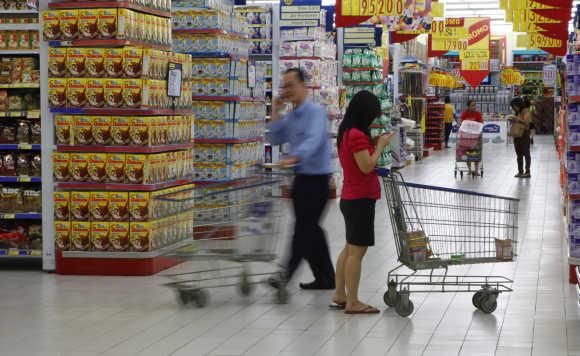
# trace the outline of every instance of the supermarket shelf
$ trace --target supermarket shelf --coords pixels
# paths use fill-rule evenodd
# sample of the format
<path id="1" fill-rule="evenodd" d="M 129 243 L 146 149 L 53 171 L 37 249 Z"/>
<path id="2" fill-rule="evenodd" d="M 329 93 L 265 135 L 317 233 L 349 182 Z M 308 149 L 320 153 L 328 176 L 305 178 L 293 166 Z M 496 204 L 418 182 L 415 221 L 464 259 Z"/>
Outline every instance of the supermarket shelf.
<path id="1" fill-rule="evenodd" d="M 171 18 L 171 12 L 156 9 L 140 5 L 135 3 L 124 1 L 69 1 L 63 2 L 53 2 L 48 4 L 48 7 L 52 9 L 75 9 L 98 8 L 123 8 L 132 9 L 137 11 L 154 15 L 167 18 Z"/>
<path id="2" fill-rule="evenodd" d="M 195 58 L 247 58 L 247 55 L 238 55 L 225 52 L 185 52 L 185 53 L 190 55 Z"/>
<path id="3" fill-rule="evenodd" d="M 0 56 L 7 55 L 38 55 L 39 53 L 39 49 L 22 49 L 6 50 L 2 49 L 4 50 L 0 50 Z"/>
<path id="4" fill-rule="evenodd" d="M 351 86 L 376 85 L 382 84 L 382 82 L 380 81 L 344 81 L 343 84 L 347 86 Z"/>
<path id="5" fill-rule="evenodd" d="M 41 149 L 41 145 L 39 144 L 0 144 L 0 150 L 23 150 L 40 151 Z"/>
<path id="6" fill-rule="evenodd" d="M 343 67 L 343 72 L 348 72 L 346 73 L 352 72 L 371 71 L 377 71 L 382 70 L 382 68 L 366 67 L 361 68 L 349 67 Z"/>
<path id="7" fill-rule="evenodd" d="M 263 98 L 254 98 L 235 96 L 204 96 L 206 95 L 196 96 L 195 95 L 191 98 L 195 101 L 226 101 L 230 102 L 245 101 L 253 101 L 260 102 L 266 100 Z"/>
<path id="8" fill-rule="evenodd" d="M 248 27 L 257 28 L 264 28 L 272 26 L 271 24 L 249 24 Z"/>
<path id="9" fill-rule="evenodd" d="M 332 59 L 334 58 L 330 58 L 315 56 L 282 56 L 281 55 L 280 60 L 319 60 L 328 59 Z"/>
<path id="10" fill-rule="evenodd" d="M 53 41 L 49 41 L 49 46 L 52 47 L 111 47 L 134 46 L 146 48 L 151 48 L 166 51 L 171 51 L 171 45 L 166 46 L 153 44 L 135 40 L 121 39 L 76 39 L 78 40 L 62 41 L 57 40 Z"/>
<path id="11" fill-rule="evenodd" d="M 0 258 L 41 258 L 42 256 L 42 251 L 40 250 L 36 250 L 14 249 L 0 249 Z"/>
<path id="12" fill-rule="evenodd" d="M 161 248 L 154 251 L 146 252 L 110 252 L 104 251 L 100 252 L 96 251 L 61 251 L 64 258 L 104 259 L 148 259 L 164 255 L 179 248 L 184 247 L 192 243 L 191 237 L 178 242 Z"/>
<path id="13" fill-rule="evenodd" d="M 38 9 L 30 9 L 20 10 L 16 10 L 12 9 L 14 10 L 2 10 L 0 13 L 0 15 L 5 15 L 24 14 L 37 14 L 39 13 Z"/>
<path id="14" fill-rule="evenodd" d="M 548 63 L 548 61 L 513 61 L 513 64 L 543 64 L 541 65 Z"/>
<path id="15" fill-rule="evenodd" d="M 195 34 L 206 35 L 217 34 L 228 35 L 236 37 L 243 39 L 247 39 L 249 35 L 239 33 L 231 32 L 226 31 L 222 29 L 173 29 L 172 32 L 174 34 Z"/>
<path id="16" fill-rule="evenodd" d="M 263 141 L 263 137 L 259 136 L 261 137 L 247 138 L 197 138 L 193 141 L 196 143 L 203 144 L 211 143 L 220 144 L 228 144 L 243 143 L 258 142 Z"/>
<path id="17" fill-rule="evenodd" d="M 272 59 L 272 55 L 271 53 L 269 54 L 249 54 L 251 55 L 249 56 L 258 61 L 271 61 Z"/>
<path id="18" fill-rule="evenodd" d="M 178 180 L 155 184 L 134 184 L 112 183 L 101 183 L 79 182 L 61 182 L 57 183 L 58 188 L 64 190 L 74 189 L 83 190 L 100 190 L 123 191 L 154 191 L 166 188 L 174 187 L 191 183 L 191 179 L 181 179 Z"/>
<path id="19" fill-rule="evenodd" d="M 580 146 L 569 146 L 568 149 L 568 151 L 573 152 L 580 152 Z"/>
<path id="20" fill-rule="evenodd" d="M 50 108 L 51 113 L 59 114 L 82 115 L 121 115 L 119 116 L 128 115 L 141 115 L 145 116 L 156 115 L 163 115 L 167 116 L 176 115 L 192 115 L 192 110 L 181 110 L 163 109 L 145 108 Z"/>
<path id="21" fill-rule="evenodd" d="M 189 148 L 193 148 L 193 143 L 188 143 L 184 144 L 163 145 L 147 147 L 139 146 L 108 146 L 90 145 L 86 146 L 70 145 L 57 145 L 57 151 L 62 152 L 91 152 L 114 153 L 142 153 L 146 154 L 151 153 L 157 153 L 188 149 Z"/>
<path id="22" fill-rule="evenodd" d="M 21 89 L 19 88 L 27 89 L 29 88 L 34 89 L 38 89 L 40 88 L 40 84 L 38 83 L 19 83 L 15 84 L 0 84 L 0 89 Z"/>
<path id="23" fill-rule="evenodd" d="M 40 183 L 41 181 L 41 177 L 18 176 L 0 176 L 0 183 Z"/>
<path id="24" fill-rule="evenodd" d="M 32 119 L 36 119 L 40 118 L 40 111 L 38 110 L 32 110 L 30 111 L 0 111 L 0 117 L 22 117 Z"/>
<path id="25" fill-rule="evenodd" d="M 20 220 L 37 220 L 42 219 L 42 214 L 40 213 L 0 213 L 0 220 L 15 220 L 13 219 Z"/>
<path id="26" fill-rule="evenodd" d="M 36 31 L 40 30 L 40 27 L 38 23 L 32 23 L 30 24 L 0 24 L 0 31 Z"/>

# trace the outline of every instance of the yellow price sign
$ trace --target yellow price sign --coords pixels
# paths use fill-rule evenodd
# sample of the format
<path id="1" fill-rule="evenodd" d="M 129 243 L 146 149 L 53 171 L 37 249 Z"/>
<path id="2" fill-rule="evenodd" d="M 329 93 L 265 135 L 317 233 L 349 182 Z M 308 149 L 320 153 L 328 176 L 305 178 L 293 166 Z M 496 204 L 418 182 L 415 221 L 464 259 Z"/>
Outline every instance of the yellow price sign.
<path id="1" fill-rule="evenodd" d="M 462 70 L 475 71 L 482 71 L 489 70 L 489 61 L 487 60 L 476 60 L 469 59 L 467 60 L 462 60 L 461 63 L 461 68 Z"/>
<path id="2" fill-rule="evenodd" d="M 401 16 L 405 8 L 405 0 L 343 0 L 342 5 L 342 16 L 373 16 L 377 15 L 392 16 Z"/>
<path id="3" fill-rule="evenodd" d="M 515 70 L 511 68 L 507 68 L 502 70 L 500 76 L 500 80 L 503 85 L 519 85 L 523 84 L 524 80 L 524 78 L 519 70 Z"/>
<path id="4" fill-rule="evenodd" d="M 22 177 L 18 177 L 17 180 L 19 182 L 31 182 L 31 177 L 20 176 Z"/>
<path id="5" fill-rule="evenodd" d="M 540 33 L 532 33 L 518 36 L 517 40 L 517 44 L 519 47 L 536 48 L 561 48 L 564 44 L 562 40 L 560 39 L 548 37 Z"/>

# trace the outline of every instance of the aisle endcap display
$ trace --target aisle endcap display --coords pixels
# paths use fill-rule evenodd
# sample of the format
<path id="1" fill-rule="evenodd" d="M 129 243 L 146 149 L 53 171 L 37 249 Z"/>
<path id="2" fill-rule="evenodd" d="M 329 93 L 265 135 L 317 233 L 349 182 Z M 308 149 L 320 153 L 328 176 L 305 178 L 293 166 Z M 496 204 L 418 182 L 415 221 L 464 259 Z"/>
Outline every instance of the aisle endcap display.
<path id="1" fill-rule="evenodd" d="M 57 10 L 60 9 L 94 9 L 107 8 L 128 9 L 135 10 L 139 12 L 166 18 L 171 18 L 171 12 L 169 8 L 165 9 L 154 8 L 142 5 L 132 1 L 60 1 L 58 2 L 52 2 L 48 4 L 48 8 Z"/>

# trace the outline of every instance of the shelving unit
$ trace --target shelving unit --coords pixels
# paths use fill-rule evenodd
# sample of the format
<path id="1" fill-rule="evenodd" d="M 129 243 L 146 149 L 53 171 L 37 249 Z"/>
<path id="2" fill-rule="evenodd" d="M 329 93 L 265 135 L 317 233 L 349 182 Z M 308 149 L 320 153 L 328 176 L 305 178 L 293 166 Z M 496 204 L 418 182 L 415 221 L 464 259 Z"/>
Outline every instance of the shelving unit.
<path id="1" fill-rule="evenodd" d="M 39 58 L 39 11 L 33 1 L 19 0 L 12 5 L 20 8 L 3 9 L 0 13 L 0 31 L 8 40 L 0 50 L 0 60 L 2 64 L 3 80 L 0 85 L 0 157 L 2 164 L 0 171 L 0 199 L 4 202 L 0 217 L 3 229 L 0 235 L 0 259 L 41 259 L 43 235 L 42 223 L 41 163 L 41 139 L 45 138 L 41 129 L 40 110 L 40 72 L 41 62 Z M 32 197 L 35 201 L 27 203 L 24 200 Z M 21 3 L 28 4 L 26 9 Z"/>
<path id="2" fill-rule="evenodd" d="M 432 148 L 436 150 L 442 150 L 444 146 L 444 116 L 445 104 L 441 103 L 437 97 L 427 97 L 427 113 L 426 120 L 425 143 L 425 148 Z"/>

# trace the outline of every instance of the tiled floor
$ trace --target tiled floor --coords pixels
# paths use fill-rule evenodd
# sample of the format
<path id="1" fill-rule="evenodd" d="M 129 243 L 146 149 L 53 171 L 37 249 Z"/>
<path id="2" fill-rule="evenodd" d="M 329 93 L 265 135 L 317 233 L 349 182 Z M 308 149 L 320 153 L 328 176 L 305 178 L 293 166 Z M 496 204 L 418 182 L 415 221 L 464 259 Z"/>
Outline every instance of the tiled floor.
<path id="1" fill-rule="evenodd" d="M 515 293 L 500 295 L 498 310 L 492 316 L 473 310 L 470 294 L 414 294 L 415 312 L 410 318 L 402 318 L 382 303 L 387 271 L 395 265 L 396 259 L 391 230 L 383 201 L 378 207 L 377 246 L 371 249 L 365 260 L 361 289 L 362 298 L 384 310 L 381 314 L 372 316 L 348 316 L 340 312 L 326 310 L 331 292 L 299 291 L 296 282 L 310 280 L 310 272 L 304 267 L 291 289 L 291 302 L 286 305 L 275 305 L 271 290 L 259 286 L 251 298 L 244 299 L 232 288 L 211 290 L 211 305 L 203 309 L 179 309 L 172 292 L 160 286 L 164 277 L 130 278 L 76 277 L 32 272 L 0 271 L 0 355 L 185 355 L 333 355 L 535 355 L 580 355 L 580 313 L 572 286 L 567 284 L 558 166 L 555 151 L 549 138 L 541 138 L 533 149 L 533 177 L 530 181 L 513 179 L 515 161 L 513 148 L 502 145 L 485 148 L 485 179 L 456 181 L 452 176 L 453 152 L 441 153 L 403 171 L 407 180 L 442 186 L 457 187 L 520 197 L 520 260 L 515 264 L 473 266 L 462 271 L 478 274 L 504 274 L 515 279 Z M 334 256 L 344 243 L 343 224 L 334 201 L 325 222 Z M 193 266 L 185 263 L 174 270 L 182 272 Z"/>

